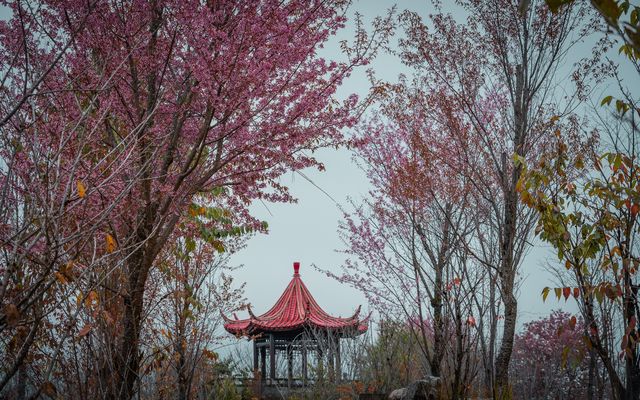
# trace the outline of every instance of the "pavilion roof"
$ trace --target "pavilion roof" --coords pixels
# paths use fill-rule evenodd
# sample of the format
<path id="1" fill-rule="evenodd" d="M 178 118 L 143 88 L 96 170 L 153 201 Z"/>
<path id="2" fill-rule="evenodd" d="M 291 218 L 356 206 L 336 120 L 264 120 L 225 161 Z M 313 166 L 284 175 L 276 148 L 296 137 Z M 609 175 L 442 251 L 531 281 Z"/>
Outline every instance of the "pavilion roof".
<path id="1" fill-rule="evenodd" d="M 363 319 L 359 317 L 361 307 L 359 306 L 351 317 L 345 318 L 331 316 L 320 307 L 300 277 L 299 270 L 300 264 L 295 261 L 293 278 L 273 307 L 263 314 L 258 316 L 254 315 L 250 306 L 246 306 L 250 317 L 246 319 L 238 319 L 236 315 L 231 319 L 223 315 L 225 321 L 224 326 L 228 332 L 238 336 L 245 335 L 254 335 L 264 332 L 275 332 L 294 331 L 306 328 L 335 331 L 355 336 L 367 331 L 369 316 Z"/>

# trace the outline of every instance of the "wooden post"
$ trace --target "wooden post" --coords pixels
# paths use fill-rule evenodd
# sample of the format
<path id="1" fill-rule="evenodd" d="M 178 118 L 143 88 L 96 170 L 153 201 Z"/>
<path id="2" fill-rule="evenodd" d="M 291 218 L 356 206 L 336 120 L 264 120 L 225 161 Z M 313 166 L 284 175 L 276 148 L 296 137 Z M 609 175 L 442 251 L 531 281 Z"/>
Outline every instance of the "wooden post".
<path id="1" fill-rule="evenodd" d="M 259 367 L 258 362 L 258 350 L 256 341 L 254 338 L 253 343 L 253 366 L 254 374 L 258 374 L 257 373 Z"/>
<path id="2" fill-rule="evenodd" d="M 303 386 L 306 386 L 307 380 L 307 350 L 306 343 L 305 341 L 302 347 L 302 370 Z"/>
<path id="3" fill-rule="evenodd" d="M 336 337 L 336 378 L 337 376 L 336 383 L 340 383 L 342 378 L 341 367 L 341 363 L 340 342 L 340 336 Z"/>
<path id="4" fill-rule="evenodd" d="M 263 382 L 266 378 L 266 349 L 264 346 L 260 348 L 261 358 L 261 379 Z"/>
<path id="5" fill-rule="evenodd" d="M 328 354 L 328 373 L 329 381 L 332 383 L 336 382 L 335 381 L 334 356 L 334 344 L 333 337 L 330 335 L 327 336 Z"/>
<path id="6" fill-rule="evenodd" d="M 270 379 L 275 382 L 276 376 L 276 370 L 275 349 L 275 338 L 273 334 L 270 334 L 269 339 L 270 367 Z"/>
<path id="7" fill-rule="evenodd" d="M 293 375 L 293 350 L 290 344 L 287 346 L 287 350 L 288 374 L 288 386 L 290 389 L 292 385 Z"/>
<path id="8" fill-rule="evenodd" d="M 318 369 L 318 378 L 317 376 L 318 381 L 322 382 L 324 377 L 324 376 L 323 353 L 321 347 L 322 346 L 318 346 L 317 352 L 318 354 L 317 371 Z"/>

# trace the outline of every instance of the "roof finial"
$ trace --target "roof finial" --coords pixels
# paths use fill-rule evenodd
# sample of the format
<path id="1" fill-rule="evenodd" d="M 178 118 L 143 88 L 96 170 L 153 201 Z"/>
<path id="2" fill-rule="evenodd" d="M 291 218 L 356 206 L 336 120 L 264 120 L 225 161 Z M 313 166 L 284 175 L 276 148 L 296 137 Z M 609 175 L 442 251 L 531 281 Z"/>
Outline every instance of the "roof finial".
<path id="1" fill-rule="evenodd" d="M 301 262 L 294 262 L 293 265 L 294 271 L 294 275 L 299 275 L 300 263 Z"/>

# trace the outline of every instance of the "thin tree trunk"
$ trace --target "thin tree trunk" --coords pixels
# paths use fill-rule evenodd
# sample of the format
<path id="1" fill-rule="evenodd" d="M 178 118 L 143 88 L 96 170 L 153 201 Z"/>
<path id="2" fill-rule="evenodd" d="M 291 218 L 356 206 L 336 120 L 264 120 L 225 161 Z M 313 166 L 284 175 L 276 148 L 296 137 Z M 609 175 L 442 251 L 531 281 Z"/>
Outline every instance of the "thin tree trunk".
<path id="1" fill-rule="evenodd" d="M 502 218 L 503 223 L 500 242 L 501 258 L 499 272 L 503 302 L 505 306 L 503 332 L 500 348 L 496 360 L 496 395 L 501 399 L 509 394 L 509 367 L 513 346 L 517 316 L 517 300 L 514 294 L 514 284 L 517 264 L 514 257 L 518 218 L 518 195 L 516 188 L 522 169 L 522 165 L 513 165 L 508 175 L 507 154 L 503 152 L 501 156 L 502 188 L 504 195 L 504 206 Z M 524 145 L 527 123 L 528 92 L 525 86 L 523 66 L 519 64 L 516 68 L 515 85 L 513 111 L 514 109 L 514 153 L 524 159 Z"/>

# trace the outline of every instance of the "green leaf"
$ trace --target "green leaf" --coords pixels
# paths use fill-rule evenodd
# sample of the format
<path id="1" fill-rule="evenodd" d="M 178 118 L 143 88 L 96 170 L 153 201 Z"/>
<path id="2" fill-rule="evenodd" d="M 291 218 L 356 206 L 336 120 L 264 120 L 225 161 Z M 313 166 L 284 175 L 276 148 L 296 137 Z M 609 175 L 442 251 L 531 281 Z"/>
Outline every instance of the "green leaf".
<path id="1" fill-rule="evenodd" d="M 611 95 L 609 95 L 604 98 L 601 103 L 601 106 L 606 105 L 604 104 L 608 105 L 610 104 L 613 98 Z"/>
<path id="2" fill-rule="evenodd" d="M 573 2 L 573 0 L 545 0 L 545 1 L 547 5 L 554 14 L 557 13 L 562 6 Z"/>
<path id="3" fill-rule="evenodd" d="M 600 287 L 595 290 L 596 298 L 599 304 L 601 304 L 603 300 L 603 292 Z"/>
<path id="4" fill-rule="evenodd" d="M 513 156 L 513 160 L 516 166 L 523 165 L 525 164 L 525 162 L 524 158 L 516 153 L 514 153 Z"/>
<path id="5" fill-rule="evenodd" d="M 195 250 L 196 246 L 196 243 L 194 239 L 190 237 L 187 237 L 185 241 L 185 247 L 187 252 L 191 252 Z"/>
<path id="6" fill-rule="evenodd" d="M 601 13 L 604 16 L 612 22 L 617 23 L 619 18 L 623 11 L 622 7 L 617 4 L 615 0 L 601 0 L 592 2 Z"/>

